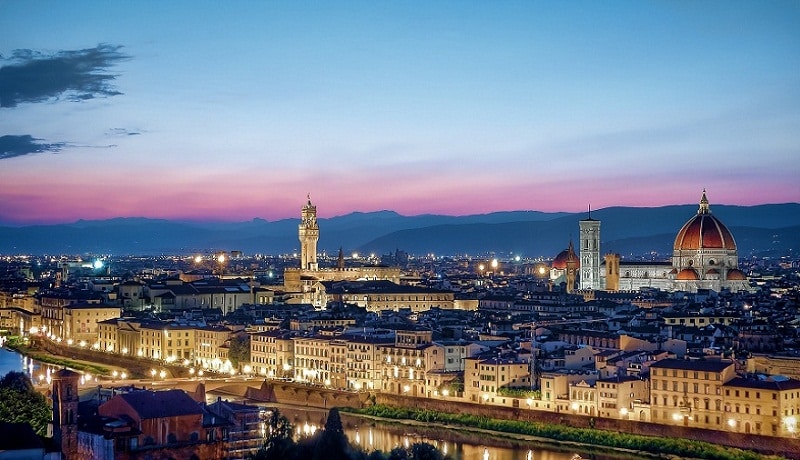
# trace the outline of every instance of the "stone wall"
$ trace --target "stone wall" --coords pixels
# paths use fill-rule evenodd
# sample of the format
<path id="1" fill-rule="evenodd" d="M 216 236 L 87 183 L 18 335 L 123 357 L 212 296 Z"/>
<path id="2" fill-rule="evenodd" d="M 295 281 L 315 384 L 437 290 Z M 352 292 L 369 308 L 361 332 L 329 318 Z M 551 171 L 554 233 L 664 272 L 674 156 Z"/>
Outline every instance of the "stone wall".
<path id="1" fill-rule="evenodd" d="M 278 383 L 267 383 L 271 387 L 272 395 L 270 401 L 279 403 L 320 408 L 343 407 L 349 407 L 358 408 L 363 407 L 369 395 L 365 393 L 348 392 L 298 384 L 289 382 L 282 382 Z"/>
<path id="2" fill-rule="evenodd" d="M 464 402 L 457 400 L 418 398 L 408 396 L 388 394 L 376 394 L 376 403 L 395 407 L 416 408 L 452 413 L 467 413 L 492 418 L 546 423 L 583 428 L 589 428 L 593 425 L 597 429 L 650 436 L 679 438 L 696 440 L 768 453 L 780 454 L 792 458 L 800 458 L 800 439 L 764 436 L 659 424 L 626 420 L 621 420 L 533 410 L 522 408 L 513 408 Z"/>

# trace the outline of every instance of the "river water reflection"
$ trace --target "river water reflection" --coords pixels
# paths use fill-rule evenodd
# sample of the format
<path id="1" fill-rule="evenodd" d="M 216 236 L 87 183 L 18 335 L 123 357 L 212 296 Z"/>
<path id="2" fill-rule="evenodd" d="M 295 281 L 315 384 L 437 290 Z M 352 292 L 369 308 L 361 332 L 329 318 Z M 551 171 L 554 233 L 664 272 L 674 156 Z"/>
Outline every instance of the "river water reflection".
<path id="1" fill-rule="evenodd" d="M 426 426 L 379 422 L 341 413 L 345 431 L 351 444 L 358 445 L 366 451 L 380 450 L 386 453 L 399 446 L 407 447 L 416 442 L 426 442 L 432 444 L 456 460 L 572 460 L 577 453 L 583 459 L 606 460 L 638 459 L 646 457 L 593 452 L 591 447 L 582 450 L 575 448 L 559 448 L 558 444 L 542 444 L 479 434 Z M 293 424 L 297 433 L 301 436 L 323 426 L 327 412 L 321 409 L 301 408 L 290 406 L 283 406 L 278 408 Z"/>
<path id="2" fill-rule="evenodd" d="M 50 374 L 58 370 L 58 366 L 43 363 L 30 359 L 15 351 L 0 347 L 0 376 L 5 376 L 9 371 L 23 372 L 30 377 L 34 383 L 40 383 L 45 381 Z"/>

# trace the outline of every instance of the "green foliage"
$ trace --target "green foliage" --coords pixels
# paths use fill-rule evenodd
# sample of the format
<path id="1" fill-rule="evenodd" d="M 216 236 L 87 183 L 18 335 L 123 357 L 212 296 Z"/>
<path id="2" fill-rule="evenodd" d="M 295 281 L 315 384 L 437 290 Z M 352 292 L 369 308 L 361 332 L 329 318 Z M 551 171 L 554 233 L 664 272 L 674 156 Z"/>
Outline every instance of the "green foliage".
<path id="1" fill-rule="evenodd" d="M 18 336 L 9 336 L 5 346 L 16 350 L 30 358 L 43 363 L 54 364 L 72 369 L 100 375 L 106 375 L 110 374 L 110 369 L 99 365 L 79 362 L 43 353 L 37 353 L 30 347 L 25 338 Z"/>
<path id="2" fill-rule="evenodd" d="M 23 393 L 35 391 L 31 381 L 24 372 L 10 371 L 0 379 L 0 388 L 6 388 Z"/>
<path id="3" fill-rule="evenodd" d="M 110 374 L 110 370 L 105 367 L 93 364 L 83 363 L 67 359 L 55 357 L 50 355 L 35 353 L 27 353 L 28 357 L 37 361 L 50 364 L 54 364 L 60 366 L 67 367 L 71 369 L 87 372 L 100 375 L 106 375 Z"/>
<path id="4" fill-rule="evenodd" d="M 19 336 L 7 336 L 7 339 L 4 345 L 12 349 L 23 351 L 27 348 L 27 344 L 23 337 Z"/>
<path id="5" fill-rule="evenodd" d="M 239 363 L 249 363 L 251 359 L 250 352 L 250 336 L 246 333 L 241 335 L 237 335 L 231 338 L 229 345 L 229 359 L 234 367 L 238 367 Z"/>
<path id="6" fill-rule="evenodd" d="M 516 388 L 500 387 L 497 391 L 498 396 L 502 396 L 526 399 L 541 399 L 541 390 L 532 390 L 528 389 Z"/>
<path id="7" fill-rule="evenodd" d="M 52 410 L 45 397 L 33 389 L 32 384 L 25 374 L 11 371 L 0 380 L 0 420 L 15 423 L 27 423 L 31 425 L 36 433 L 41 436 L 46 435 L 48 425 L 52 418 Z"/>
<path id="8" fill-rule="evenodd" d="M 455 414 L 423 409 L 390 407 L 385 405 L 376 405 L 358 409 L 348 409 L 353 412 L 385 418 L 414 420 L 422 422 L 437 422 L 502 432 L 529 435 L 563 441 L 569 441 L 587 444 L 640 451 L 658 452 L 683 458 L 691 458 L 715 460 L 757 460 L 763 457 L 757 453 L 713 444 L 705 442 L 676 438 L 662 438 L 583 428 L 577 428 L 546 423 L 496 419 L 470 414 Z M 397 457 L 398 460 L 406 457 Z"/>

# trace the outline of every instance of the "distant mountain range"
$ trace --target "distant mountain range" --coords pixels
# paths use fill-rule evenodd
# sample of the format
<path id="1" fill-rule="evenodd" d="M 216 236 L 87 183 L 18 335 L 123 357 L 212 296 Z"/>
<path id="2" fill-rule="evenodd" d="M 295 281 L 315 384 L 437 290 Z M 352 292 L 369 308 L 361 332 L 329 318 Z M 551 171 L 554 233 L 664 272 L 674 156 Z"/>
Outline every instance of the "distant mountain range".
<path id="1" fill-rule="evenodd" d="M 347 252 L 385 254 L 399 249 L 414 254 L 454 255 L 459 254 L 513 253 L 533 257 L 552 257 L 578 238 L 578 220 L 586 218 L 586 213 L 547 213 L 532 211 L 501 212 L 458 217 L 437 215 L 403 216 L 391 211 L 366 212 L 319 220 L 320 232 L 318 251 L 336 255 L 340 247 Z M 142 255 L 206 253 L 219 250 L 238 250 L 248 254 L 280 254 L 299 251 L 297 232 L 299 219 L 287 219 L 271 222 L 260 219 L 245 222 L 201 223 L 139 218 L 117 218 L 98 221 L 80 221 L 70 224 L 11 227 L 0 227 L 0 254 L 93 254 Z M 680 227 L 697 212 L 697 204 L 648 208 L 614 207 L 592 211 L 591 217 L 601 221 L 601 252 L 619 252 L 624 256 L 655 254 L 663 256 L 670 254 L 674 238 Z M 741 256 L 772 253 L 780 255 L 800 252 L 800 203 L 745 206 L 712 205 L 712 211 L 733 233 Z"/>

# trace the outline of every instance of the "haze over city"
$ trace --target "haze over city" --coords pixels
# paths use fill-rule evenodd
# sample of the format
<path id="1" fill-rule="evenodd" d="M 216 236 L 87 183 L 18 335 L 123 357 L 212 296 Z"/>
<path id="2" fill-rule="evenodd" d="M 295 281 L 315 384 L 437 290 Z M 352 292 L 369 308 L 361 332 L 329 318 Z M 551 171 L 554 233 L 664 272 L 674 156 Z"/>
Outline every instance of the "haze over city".
<path id="1" fill-rule="evenodd" d="M 53 2 L 3 1 L 0 11 L 0 223 L 18 225 L 133 216 L 195 220 L 294 219 L 308 192 L 319 206 L 321 217 L 388 209 L 407 215 L 429 213 L 457 215 L 513 210 L 571 211 L 612 206 L 654 206 L 696 203 L 703 188 L 709 189 L 715 203 L 746 205 L 800 201 L 800 5 L 796 2 L 456 2 L 340 3 Z"/>

